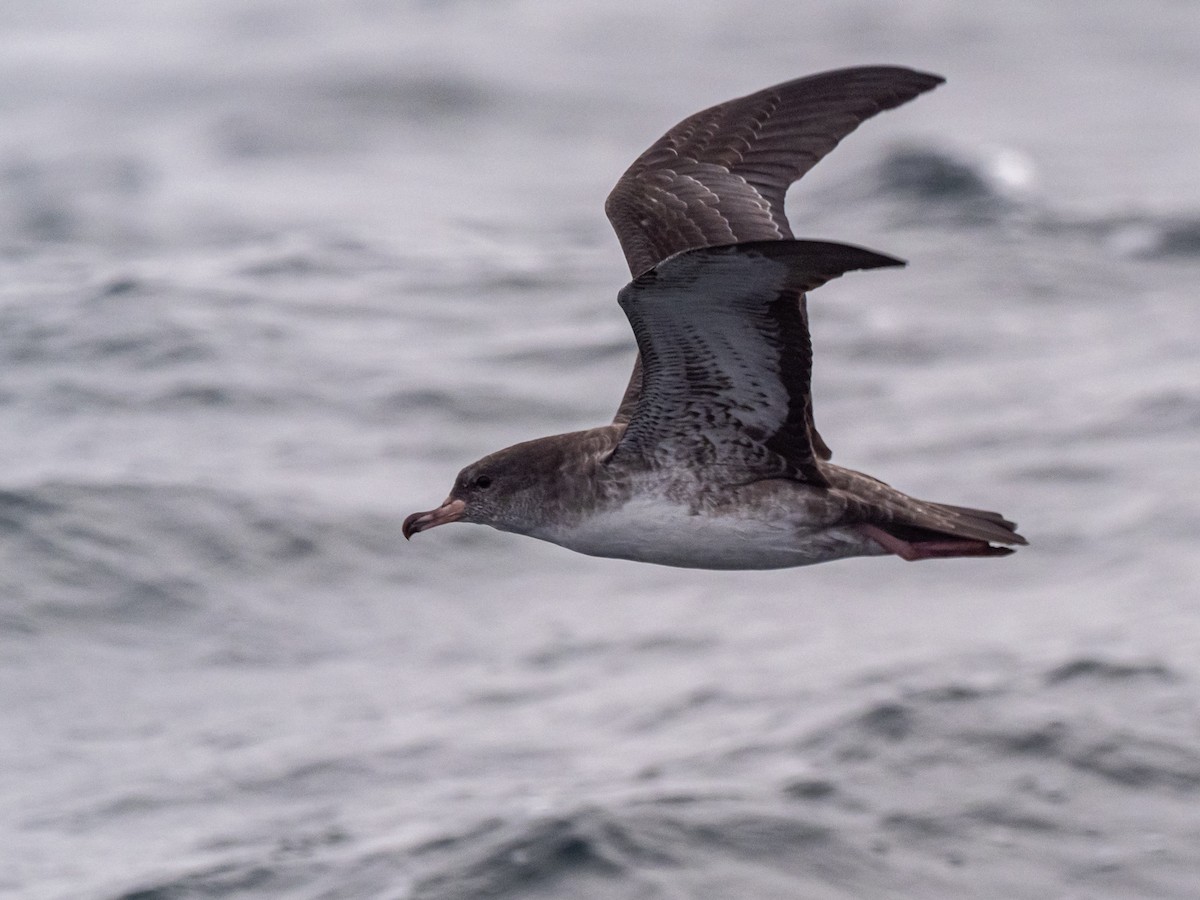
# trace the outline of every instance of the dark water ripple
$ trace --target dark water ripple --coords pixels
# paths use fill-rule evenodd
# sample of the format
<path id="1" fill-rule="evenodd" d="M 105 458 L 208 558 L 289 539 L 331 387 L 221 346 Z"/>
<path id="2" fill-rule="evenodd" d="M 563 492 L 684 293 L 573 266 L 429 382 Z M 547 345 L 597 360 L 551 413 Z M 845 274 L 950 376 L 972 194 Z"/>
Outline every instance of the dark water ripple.
<path id="1" fill-rule="evenodd" d="M 1064 880 L 1104 892 L 1116 884 L 1140 885 L 1146 896 L 1186 898 L 1197 870 L 1192 845 L 1179 826 L 1191 820 L 1200 783 L 1196 706 L 1189 679 L 1160 662 L 1088 656 L 1067 658 L 1041 671 L 979 681 L 935 679 L 844 711 L 834 722 L 798 733 L 789 752 L 810 774 L 781 780 L 744 773 L 721 794 L 653 785 L 624 800 L 581 801 L 576 809 L 536 816 L 493 817 L 411 846 L 354 853 L 356 835 L 337 830 L 282 839 L 270 856 L 203 869 L 113 895 L 120 900 L 250 896 L 403 896 L 423 900 L 538 897 L 633 898 L 652 896 L 667 882 L 686 896 L 710 896 L 731 884 L 754 896 L 891 896 L 900 885 L 907 895 L 937 898 L 1030 896 Z M 1034 854 L 1039 867 L 1017 892 L 1006 878 L 981 882 L 978 873 L 1009 865 L 1014 854 Z M 1145 844 L 1138 797 L 1158 794 L 1158 842 Z M 339 766 L 295 770 L 297 779 L 341 778 Z M 1126 713 L 1149 706 L 1169 713 L 1150 726 Z M 1096 856 L 1087 847 L 1124 847 L 1120 853 Z M 271 790 L 288 791 L 282 780 Z"/>
<path id="2" fill-rule="evenodd" d="M 1200 257 L 1200 213 L 1165 212 L 1156 214 L 1123 210 L 1085 216 L 1057 207 L 1033 188 L 1006 179 L 997 160 L 982 156 L 973 157 L 937 146 L 911 145 L 893 148 L 874 168 L 876 196 L 896 205 L 897 221 L 939 227 L 1018 227 L 1044 240 L 1087 239 L 1120 256 L 1151 261 L 1188 261 Z"/>
<path id="3" fill-rule="evenodd" d="M 877 165 L 876 175 L 878 190 L 882 196 L 902 202 L 907 208 L 904 214 L 928 222 L 931 215 L 943 225 L 986 225 L 998 223 L 1019 210 L 1022 198 L 1005 190 L 1005 186 L 986 170 L 983 162 L 960 157 L 947 150 L 931 147 L 910 146 L 895 148 Z"/>
<path id="4" fill-rule="evenodd" d="M 650 797 L 621 806 L 585 807 L 574 813 L 503 825 L 492 823 L 471 834 L 425 846 L 414 857 L 419 869 L 434 857 L 436 872 L 418 877 L 411 896 L 425 898 L 560 896 L 641 897 L 667 875 L 701 897 L 733 877 L 755 891 L 834 896 L 884 896 L 899 883 L 926 897 L 1007 896 L 1002 886 L 981 887 L 966 859 L 985 866 L 1022 848 L 1041 847 L 1053 877 L 1116 878 L 1149 884 L 1158 896 L 1186 896 L 1186 889 L 1158 866 L 1194 863 L 1186 841 L 1170 843 L 1149 854 L 1132 853 L 1080 874 L 1075 853 L 1080 841 L 1119 841 L 1141 830 L 1140 816 L 1127 806 L 1138 793 L 1156 792 L 1174 799 L 1177 813 L 1186 817 L 1200 785 L 1200 763 L 1192 714 L 1177 717 L 1186 723 L 1171 736 L 1096 714 L 1111 704 L 1114 712 L 1148 702 L 1176 704 L 1180 676 L 1161 663 L 1080 657 L 1053 666 L 1041 677 L 982 688 L 956 681 L 922 688 L 894 700 L 873 704 L 797 741 L 797 752 L 818 774 L 783 784 L 778 806 L 748 792 L 739 799 Z M 912 806 L 911 799 L 927 796 L 940 781 L 943 807 Z M 1034 698 L 1051 708 L 1032 724 L 1023 710 Z M 1105 697 L 1093 692 L 1096 684 L 1119 687 L 1121 694 Z M 1089 811 L 1099 804 L 1111 812 L 1100 821 Z M 1057 851 L 1043 843 L 1058 835 Z M 1145 696 L 1146 678 L 1155 691 Z"/>
<path id="5" fill-rule="evenodd" d="M 280 578 L 282 586 L 339 578 L 352 567 L 359 573 L 387 566 L 398 526 L 365 514 L 359 521 L 313 518 L 311 510 L 299 511 L 289 501 L 247 497 L 216 489 L 176 485 L 51 483 L 29 488 L 0 492 L 0 528 L 7 537 L 0 549 L 0 589 L 10 600 L 10 613 L 32 628 L 54 630 L 74 621 L 79 627 L 92 623 L 116 627 L 220 615 L 210 604 L 216 595 L 208 585 L 234 578 L 248 588 L 253 581 L 261 588 Z"/>

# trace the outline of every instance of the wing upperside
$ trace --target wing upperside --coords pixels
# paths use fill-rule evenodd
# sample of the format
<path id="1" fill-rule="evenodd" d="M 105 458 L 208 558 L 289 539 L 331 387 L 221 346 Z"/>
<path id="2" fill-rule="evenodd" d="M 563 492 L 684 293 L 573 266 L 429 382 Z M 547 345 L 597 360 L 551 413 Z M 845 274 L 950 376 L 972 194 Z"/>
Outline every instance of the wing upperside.
<path id="1" fill-rule="evenodd" d="M 635 276 L 677 252 L 706 246 L 792 237 L 784 211 L 784 197 L 789 187 L 862 122 L 881 111 L 898 106 L 943 82 L 939 76 L 894 66 L 871 66 L 830 71 L 787 82 L 698 112 L 673 127 L 641 155 L 622 176 L 606 201 L 606 211 Z"/>

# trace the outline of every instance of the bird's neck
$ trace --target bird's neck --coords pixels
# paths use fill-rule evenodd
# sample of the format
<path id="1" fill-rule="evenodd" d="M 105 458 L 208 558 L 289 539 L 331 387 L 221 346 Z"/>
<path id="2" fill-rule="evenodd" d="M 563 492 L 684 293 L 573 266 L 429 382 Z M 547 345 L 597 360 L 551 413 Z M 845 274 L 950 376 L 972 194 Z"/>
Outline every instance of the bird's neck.
<path id="1" fill-rule="evenodd" d="M 562 523 L 591 515 L 597 511 L 620 505 L 628 499 L 629 484 L 608 469 L 608 461 L 624 431 L 624 425 L 609 425 L 587 430 L 544 438 L 557 444 L 557 464 L 542 480 L 543 493 L 541 499 L 544 515 L 538 518 Z"/>

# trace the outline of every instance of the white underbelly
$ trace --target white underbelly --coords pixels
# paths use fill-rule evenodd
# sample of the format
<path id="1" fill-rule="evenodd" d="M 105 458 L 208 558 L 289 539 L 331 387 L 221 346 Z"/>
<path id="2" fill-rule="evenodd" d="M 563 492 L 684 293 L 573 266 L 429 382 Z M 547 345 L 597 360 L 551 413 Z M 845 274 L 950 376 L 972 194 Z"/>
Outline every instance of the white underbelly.
<path id="1" fill-rule="evenodd" d="M 635 500 L 621 507 L 594 516 L 577 526 L 538 536 L 586 555 L 627 559 L 680 567 L 711 569 L 771 569 L 806 565 L 845 557 L 884 552 L 854 528 L 814 528 L 793 517 L 758 517 L 732 514 L 700 515 L 681 505 Z"/>

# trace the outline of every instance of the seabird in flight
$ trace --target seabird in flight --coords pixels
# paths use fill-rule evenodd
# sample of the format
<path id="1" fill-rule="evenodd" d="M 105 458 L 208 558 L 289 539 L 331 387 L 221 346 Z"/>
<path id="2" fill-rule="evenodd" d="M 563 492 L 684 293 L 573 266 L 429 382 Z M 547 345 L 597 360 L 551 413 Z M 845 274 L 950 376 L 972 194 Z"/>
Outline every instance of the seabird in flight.
<path id="1" fill-rule="evenodd" d="M 898 259 L 854 246 L 794 239 L 783 209 L 786 190 L 863 121 L 936 87 L 943 78 L 899 67 L 873 66 L 830 71 L 787 82 L 704 110 L 681 121 L 636 159 L 610 194 L 605 207 L 634 277 L 617 297 L 633 329 L 639 352 L 630 381 L 613 422 L 596 428 L 523 442 L 484 457 L 461 470 L 446 501 L 437 509 L 412 514 L 402 524 L 405 537 L 451 522 L 478 523 L 552 542 L 586 554 L 693 568 L 763 569 L 799 566 L 848 557 L 893 554 L 907 560 L 967 556 L 1000 556 L 1027 542 L 1001 514 L 915 499 L 870 476 L 834 464 L 813 422 L 806 293 L 848 271 L 903 265 Z"/>

